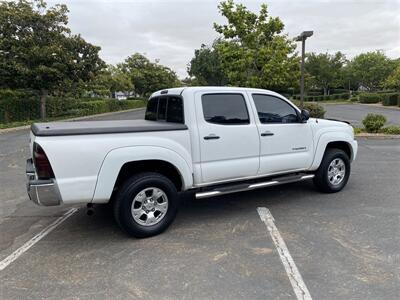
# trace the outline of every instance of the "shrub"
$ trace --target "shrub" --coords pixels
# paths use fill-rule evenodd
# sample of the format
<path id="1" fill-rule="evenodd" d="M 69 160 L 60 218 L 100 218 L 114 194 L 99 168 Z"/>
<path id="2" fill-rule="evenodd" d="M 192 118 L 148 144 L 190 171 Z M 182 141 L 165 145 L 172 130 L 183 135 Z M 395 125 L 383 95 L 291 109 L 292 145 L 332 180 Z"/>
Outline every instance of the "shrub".
<path id="1" fill-rule="evenodd" d="M 362 133 L 363 129 L 359 127 L 353 127 L 354 134 L 357 134 Z"/>
<path id="2" fill-rule="evenodd" d="M 346 100 L 350 98 L 350 94 L 348 93 L 339 93 L 341 94 L 322 95 L 309 95 L 304 97 L 304 100 L 308 102 L 311 101 L 320 101 L 339 100 Z M 300 99 L 300 97 L 299 96 L 295 96 L 294 99 Z"/>
<path id="3" fill-rule="evenodd" d="M 330 93 L 333 94 L 341 94 L 348 93 L 348 90 L 346 89 L 330 89 Z"/>
<path id="4" fill-rule="evenodd" d="M 377 114 L 372 114 L 370 113 L 364 118 L 362 122 L 365 127 L 367 132 L 374 133 L 378 132 L 385 124 L 386 123 L 386 119 L 385 116 Z"/>
<path id="5" fill-rule="evenodd" d="M 304 103 L 304 109 L 308 110 L 310 114 L 310 117 L 317 118 L 324 118 L 325 111 L 323 107 L 320 105 L 316 103 Z"/>
<path id="6" fill-rule="evenodd" d="M 398 102 L 400 98 L 400 93 L 390 93 L 386 94 L 383 94 L 383 99 L 382 104 L 385 106 L 389 106 L 398 105 Z"/>
<path id="7" fill-rule="evenodd" d="M 81 116 L 135 108 L 143 107 L 145 103 L 142 99 L 128 100 L 123 100 L 95 98 L 80 98 L 48 96 L 46 100 L 46 110 L 48 118 L 54 118 L 72 116 Z M 40 98 L 36 93 L 28 91 L 19 91 L 0 89 L 0 123 L 12 123 L 40 119 Z"/>
<path id="8" fill-rule="evenodd" d="M 387 134 L 400 135 L 400 127 L 398 126 L 386 126 L 388 127 L 381 128 L 381 130 L 379 132 Z"/>
<path id="9" fill-rule="evenodd" d="M 359 95 L 359 99 L 360 103 L 377 103 L 381 102 L 383 97 L 382 94 L 374 93 L 362 93 Z"/>
<path id="10" fill-rule="evenodd" d="M 24 121 L 38 118 L 40 115 L 40 106 L 39 97 L 35 94 L 31 92 L 16 91 L 10 90 L 0 90 L 0 123 L 6 123 L 11 122 Z"/>
<path id="11" fill-rule="evenodd" d="M 359 100 L 358 96 L 352 96 L 350 99 L 351 102 L 358 102 Z"/>

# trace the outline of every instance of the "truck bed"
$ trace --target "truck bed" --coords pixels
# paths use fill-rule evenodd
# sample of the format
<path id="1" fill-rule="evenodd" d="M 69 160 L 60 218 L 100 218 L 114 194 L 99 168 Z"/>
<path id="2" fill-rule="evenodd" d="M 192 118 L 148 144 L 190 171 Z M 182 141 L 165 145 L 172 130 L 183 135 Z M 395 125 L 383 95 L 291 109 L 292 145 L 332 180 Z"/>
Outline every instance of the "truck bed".
<path id="1" fill-rule="evenodd" d="M 185 130 L 189 129 L 185 124 L 175 123 L 171 123 L 159 121 L 135 120 L 119 120 L 117 121 L 90 121 L 68 122 L 35 123 L 31 127 L 33 134 L 37 136 L 56 136 L 77 135 L 100 134 L 126 133 L 137 132 L 166 131 Z"/>

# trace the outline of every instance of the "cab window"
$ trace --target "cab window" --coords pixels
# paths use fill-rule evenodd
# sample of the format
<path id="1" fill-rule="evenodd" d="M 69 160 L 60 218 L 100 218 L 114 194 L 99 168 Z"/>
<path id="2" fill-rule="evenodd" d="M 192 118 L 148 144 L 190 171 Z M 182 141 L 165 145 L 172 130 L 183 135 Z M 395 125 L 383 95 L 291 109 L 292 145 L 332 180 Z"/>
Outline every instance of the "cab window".
<path id="1" fill-rule="evenodd" d="M 236 125 L 249 124 L 250 122 L 245 100 L 242 94 L 206 94 L 202 95 L 202 100 L 203 114 L 206 121 L 210 123 L 225 125 Z"/>
<path id="2" fill-rule="evenodd" d="M 253 94 L 252 96 L 255 104 L 260 122 L 265 124 L 270 123 L 295 123 L 300 122 L 295 108 L 285 101 L 277 97 L 269 95 Z"/>

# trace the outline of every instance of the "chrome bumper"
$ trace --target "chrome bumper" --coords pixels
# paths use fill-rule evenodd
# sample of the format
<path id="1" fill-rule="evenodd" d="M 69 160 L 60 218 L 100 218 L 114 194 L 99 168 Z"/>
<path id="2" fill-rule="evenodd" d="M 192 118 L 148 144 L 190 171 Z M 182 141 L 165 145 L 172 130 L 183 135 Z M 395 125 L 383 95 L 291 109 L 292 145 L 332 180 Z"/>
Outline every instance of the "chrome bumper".
<path id="1" fill-rule="evenodd" d="M 26 165 L 27 187 L 27 192 L 29 196 L 30 200 L 39 205 L 46 206 L 53 206 L 61 204 L 61 198 L 57 184 L 55 179 L 43 180 L 37 179 L 37 178 L 32 159 L 28 159 Z"/>

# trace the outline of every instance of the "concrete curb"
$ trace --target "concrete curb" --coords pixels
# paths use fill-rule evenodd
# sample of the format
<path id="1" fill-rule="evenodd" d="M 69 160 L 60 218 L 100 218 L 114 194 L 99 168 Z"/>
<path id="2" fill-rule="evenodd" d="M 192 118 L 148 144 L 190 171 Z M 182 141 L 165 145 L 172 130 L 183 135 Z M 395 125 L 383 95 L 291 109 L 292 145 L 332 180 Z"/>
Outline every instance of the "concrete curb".
<path id="1" fill-rule="evenodd" d="M 92 115 L 88 116 L 78 117 L 66 119 L 61 119 L 53 122 L 64 121 L 74 121 L 90 119 L 96 117 L 106 116 L 115 114 L 133 111 L 141 110 L 146 108 L 144 107 L 141 108 L 137 108 L 125 110 L 118 111 L 105 113 Z M 3 129 L 0 129 L 0 134 L 17 131 L 25 129 L 28 129 L 32 126 L 30 125 L 26 125 L 22 126 Z"/>
<path id="2" fill-rule="evenodd" d="M 354 137 L 358 138 L 368 138 L 385 139 L 400 139 L 400 135 L 381 134 L 379 134 L 381 133 L 362 133 L 354 135 L 356 136 Z"/>
<path id="3" fill-rule="evenodd" d="M 396 106 L 385 106 L 379 103 L 372 103 L 368 104 L 364 103 L 357 103 L 364 106 L 371 107 L 382 108 L 392 110 L 399 110 L 400 112 L 400 107 Z"/>

